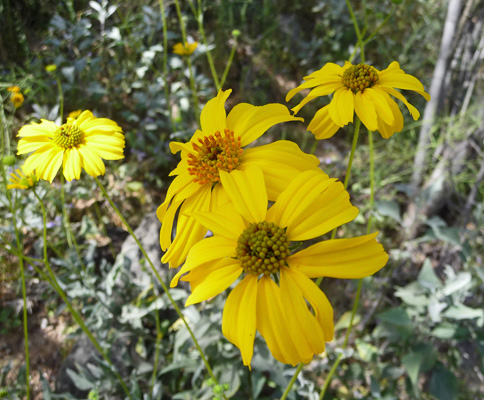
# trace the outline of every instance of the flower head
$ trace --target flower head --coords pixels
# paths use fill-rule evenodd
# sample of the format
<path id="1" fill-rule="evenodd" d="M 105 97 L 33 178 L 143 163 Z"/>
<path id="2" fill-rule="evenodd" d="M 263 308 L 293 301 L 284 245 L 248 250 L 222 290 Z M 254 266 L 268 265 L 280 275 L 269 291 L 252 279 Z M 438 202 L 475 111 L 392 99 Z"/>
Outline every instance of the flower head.
<path id="1" fill-rule="evenodd" d="M 295 94 L 304 89 L 313 88 L 300 104 L 292 109 L 296 113 L 308 102 L 318 97 L 328 95 L 334 92 L 333 98 L 329 104 L 318 111 L 308 126 L 308 130 L 312 132 L 317 139 L 326 139 L 332 137 L 338 129 L 353 121 L 355 110 L 357 115 L 369 131 L 379 131 L 383 138 L 389 138 L 396 132 L 400 132 L 403 128 L 403 116 L 397 104 L 391 96 L 401 101 L 406 105 L 415 121 L 420 117 L 419 111 L 407 101 L 405 97 L 394 88 L 416 91 L 428 101 L 430 97 L 419 80 L 413 76 L 405 73 L 400 67 L 398 62 L 392 62 L 387 69 L 380 71 L 373 67 L 366 64 L 354 65 L 346 61 L 343 67 L 333 63 L 328 63 L 319 70 L 304 78 L 306 82 L 288 92 L 286 101 L 290 100 Z"/>
<path id="2" fill-rule="evenodd" d="M 229 294 L 224 308 L 222 326 L 223 334 L 241 350 L 243 363 L 250 366 L 256 330 L 263 336 L 273 356 L 281 362 L 294 365 L 309 362 L 314 355 L 325 351 L 325 342 L 333 339 L 333 310 L 325 295 L 310 278 L 327 277 L 354 279 L 372 275 L 386 264 L 388 257 L 383 248 L 375 239 L 377 233 L 353 238 L 321 241 L 299 251 L 293 249 L 292 243 L 316 238 L 355 218 L 358 213 L 357 208 L 351 205 L 348 194 L 341 183 L 314 170 L 304 171 L 294 178 L 269 209 L 263 173 L 258 167 L 248 167 L 245 171 L 221 172 L 220 177 L 230 201 L 212 212 L 196 212 L 193 217 L 214 233 L 212 237 L 204 239 L 193 246 L 184 265 L 171 282 L 172 287 L 177 285 L 179 279 L 190 282 L 192 292 L 186 301 L 186 306 L 206 300 L 221 293 L 242 277 Z"/>
<path id="3" fill-rule="evenodd" d="M 24 101 L 24 97 L 22 93 L 18 92 L 13 92 L 10 98 L 10 100 L 16 109 L 22 106 L 22 105 Z"/>
<path id="4" fill-rule="evenodd" d="M 67 123 L 60 126 L 51 121 L 43 120 L 39 123 L 33 123 L 22 127 L 19 132 L 18 155 L 33 152 L 26 160 L 24 164 L 24 173 L 29 174 L 35 169 L 39 178 L 52 182 L 62 164 L 64 177 L 69 181 L 80 178 L 81 167 L 91 176 L 96 177 L 105 173 L 105 166 L 102 159 L 111 160 L 118 160 L 124 158 L 123 150 L 125 146 L 124 136 L 121 128 L 112 120 L 105 118 L 95 118 L 91 111 L 86 110 L 76 119 L 68 118 Z"/>
<path id="5" fill-rule="evenodd" d="M 207 230 L 191 216 L 192 212 L 213 210 L 228 201 L 224 186 L 220 181 L 220 173 L 246 169 L 249 165 L 259 165 L 267 179 L 269 196 L 272 201 L 301 170 L 318 169 L 319 162 L 316 157 L 303 153 L 295 143 L 287 141 L 279 141 L 259 147 L 245 148 L 272 126 L 281 122 L 303 120 L 292 116 L 286 106 L 279 104 L 270 104 L 258 107 L 245 103 L 237 104 L 227 116 L 224 105 L 232 90 L 219 91 L 218 95 L 206 104 L 201 113 L 201 130 L 197 130 L 188 143 L 172 142 L 169 147 L 173 153 L 181 152 L 181 160 L 176 169 L 169 175 L 176 175 L 167 192 L 165 200 L 156 211 L 161 222 L 160 243 L 163 250 L 169 249 L 161 259 L 173 268 L 182 264 L 190 248 L 206 234 Z M 176 235 L 172 242 L 172 231 L 177 213 Z"/>
<path id="6" fill-rule="evenodd" d="M 55 64 L 50 64 L 45 67 L 46 72 L 51 73 L 55 72 L 57 69 L 57 65 Z"/>
<path id="7" fill-rule="evenodd" d="M 32 188 L 36 186 L 39 180 L 38 176 L 36 174 L 34 170 L 29 174 L 25 176 L 23 165 L 22 168 L 22 172 L 20 169 L 16 169 L 15 172 L 10 174 L 10 184 L 7 185 L 7 189 L 21 189 L 23 190 Z"/>
<path id="8" fill-rule="evenodd" d="M 173 51 L 176 55 L 177 54 L 184 56 L 187 56 L 193 54 L 198 45 L 198 42 L 195 42 L 191 43 L 185 42 L 184 44 L 182 43 L 176 43 L 173 47 Z"/>
<path id="9" fill-rule="evenodd" d="M 7 88 L 7 91 L 15 93 L 19 93 L 21 90 L 19 86 L 12 86 Z"/>

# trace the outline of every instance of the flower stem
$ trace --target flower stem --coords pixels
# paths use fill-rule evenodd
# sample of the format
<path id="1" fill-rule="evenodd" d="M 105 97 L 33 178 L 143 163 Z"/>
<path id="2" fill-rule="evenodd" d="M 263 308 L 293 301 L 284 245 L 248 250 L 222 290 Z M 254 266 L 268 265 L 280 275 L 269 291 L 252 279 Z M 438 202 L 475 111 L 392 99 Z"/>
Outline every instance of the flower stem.
<path id="1" fill-rule="evenodd" d="M 201 1 L 202 0 L 198 0 L 198 5 L 196 10 L 195 7 L 190 1 L 189 4 L 196 19 L 198 24 L 200 34 L 202 38 L 202 42 L 205 46 L 207 59 L 217 91 L 221 90 L 224 82 L 220 83 L 218 77 L 214 64 L 212 56 L 208 46 L 208 43 L 204 29 L 203 22 L 203 17 Z"/>
<path id="2" fill-rule="evenodd" d="M 165 11 L 164 6 L 164 0 L 159 0 L 160 11 L 162 20 L 163 28 L 163 72 L 164 88 L 166 100 L 166 106 L 168 110 L 171 129 L 173 132 L 175 129 L 173 118 L 170 97 L 170 90 L 168 84 L 168 70 L 167 65 L 168 55 L 167 53 L 168 49 L 168 45 L 167 28 Z"/>
<path id="3" fill-rule="evenodd" d="M 58 283 L 55 275 L 50 266 L 47 254 L 47 236 L 46 213 L 45 208 L 42 201 L 34 189 L 33 191 L 35 196 L 40 204 L 43 218 L 43 245 L 44 263 L 48 272 L 52 286 L 62 298 L 74 319 L 91 341 L 97 350 L 111 367 L 113 372 L 117 378 L 127 396 L 131 399 L 133 399 L 124 381 L 121 376 L 117 371 L 109 358 L 98 342 L 94 337 L 68 299 L 66 295 Z"/>
<path id="4" fill-rule="evenodd" d="M 63 123 L 64 103 L 64 98 L 62 86 L 61 81 L 56 71 L 56 78 L 58 90 L 59 98 L 59 109 L 60 121 L 60 125 L 64 124 Z"/>
<path id="5" fill-rule="evenodd" d="M 346 2 L 350 16 L 354 26 L 355 32 L 357 36 L 358 42 L 360 44 L 360 52 L 361 62 L 364 63 L 365 61 L 365 55 L 364 51 L 363 38 L 360 30 L 355 16 L 349 0 L 346 0 Z"/>
<path id="6" fill-rule="evenodd" d="M 301 363 L 300 363 L 297 368 L 293 376 L 287 386 L 283 394 L 280 399 L 281 400 L 285 400 L 290 392 L 299 374 L 303 368 L 305 364 Z"/>
<path id="7" fill-rule="evenodd" d="M 192 98 L 194 110 L 195 121 L 198 122 L 199 118 L 199 104 L 198 99 L 193 72 L 192 64 L 190 56 L 186 56 L 185 59 L 186 59 L 189 72 L 190 89 L 192 94 Z M 182 36 L 183 46 L 187 43 L 187 38 L 184 24 L 179 3 L 178 0 L 174 1 L 176 7 L 177 13 L 179 19 Z"/>
<path id="8" fill-rule="evenodd" d="M 238 39 L 234 38 L 234 43 L 232 47 L 230 55 L 228 60 L 223 74 L 220 83 L 220 88 L 222 88 L 224 84 L 228 74 L 230 70 L 231 65 L 234 57 L 237 46 L 237 40 Z"/>
<path id="9" fill-rule="evenodd" d="M 369 215 L 367 225 L 367 234 L 369 234 L 371 230 L 372 220 L 372 215 L 374 203 L 375 186 L 374 171 L 374 154 L 373 137 L 373 133 L 369 130 L 369 140 L 370 174 L 370 188 L 369 211 Z"/>
<path id="10" fill-rule="evenodd" d="M 180 309 L 172 297 L 167 286 L 163 281 L 143 246 L 139 240 L 123 215 L 114 203 L 113 201 L 102 184 L 95 176 L 94 179 L 105 197 L 108 201 L 115 212 L 119 217 L 138 246 L 145 259 L 149 264 L 152 270 L 178 315 L 184 324 L 188 331 L 204 363 L 207 370 L 215 385 L 219 384 L 213 373 L 204 353 L 199 344 L 193 332 Z M 226 398 L 224 394 L 224 398 Z"/>
<path id="11" fill-rule="evenodd" d="M 30 363 L 29 350 L 28 327 L 27 298 L 26 300 L 26 284 L 24 264 L 22 256 L 18 256 L 18 261 L 21 273 L 22 288 L 23 310 L 24 347 L 25 349 L 26 396 L 27 400 L 30 400 Z M 9 206 L 12 216 L 12 222 L 14 227 L 17 249 L 21 255 L 23 251 L 23 248 L 17 224 L 16 216 L 15 201 L 12 203 L 10 192 L 7 188 L 7 180 L 5 170 L 5 166 L 1 166 L 7 199 L 8 197 Z"/>

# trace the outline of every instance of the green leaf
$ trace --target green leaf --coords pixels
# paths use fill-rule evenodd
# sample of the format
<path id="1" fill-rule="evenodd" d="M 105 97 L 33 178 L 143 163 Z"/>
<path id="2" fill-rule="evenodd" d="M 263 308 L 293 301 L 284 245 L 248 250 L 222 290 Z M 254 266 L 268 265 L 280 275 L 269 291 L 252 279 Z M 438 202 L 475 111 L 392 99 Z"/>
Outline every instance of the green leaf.
<path id="1" fill-rule="evenodd" d="M 444 323 L 436 327 L 431 331 L 431 335 L 440 339 L 448 339 L 453 338 L 457 330 L 457 326 L 449 323 Z"/>
<path id="2" fill-rule="evenodd" d="M 346 329 L 349 327 L 352 311 L 348 311 L 343 314 L 335 325 L 334 330 L 337 331 L 342 329 Z M 361 320 L 361 316 L 359 314 L 355 314 L 355 316 L 353 320 L 353 326 L 357 325 L 360 321 Z"/>
<path id="3" fill-rule="evenodd" d="M 412 334 L 413 328 L 412 322 L 405 309 L 401 308 L 394 308 L 379 314 L 377 314 L 377 318 L 388 328 L 395 331 L 402 339 L 406 339 Z"/>
<path id="4" fill-rule="evenodd" d="M 356 347 L 359 355 L 361 359 L 367 362 L 373 361 L 375 360 L 378 353 L 378 349 L 375 346 L 360 339 L 356 339 L 355 344 L 356 342 Z"/>
<path id="5" fill-rule="evenodd" d="M 376 210 L 380 215 L 389 217 L 399 222 L 402 222 L 401 217 L 401 213 L 400 206 L 397 202 L 393 201 L 376 201 L 375 204 L 375 208 Z"/>
<path id="6" fill-rule="evenodd" d="M 69 376 L 76 387 L 80 390 L 89 390 L 93 388 L 95 386 L 93 382 L 89 381 L 88 379 L 72 370 L 68 368 L 66 371 Z"/>
<path id="7" fill-rule="evenodd" d="M 432 290 L 434 290 L 442 286 L 440 279 L 436 275 L 431 263 L 430 259 L 426 258 L 417 279 L 419 284 L 423 287 Z"/>
<path id="8" fill-rule="evenodd" d="M 449 372 L 440 362 L 439 364 L 432 373 L 432 377 L 430 381 L 429 389 L 430 393 L 434 396 L 439 400 L 456 400 L 459 398 L 458 389 L 458 383 L 457 379 L 453 373 Z"/>
<path id="9" fill-rule="evenodd" d="M 484 309 L 474 309 L 466 306 L 462 304 L 458 304 L 450 307 L 445 311 L 444 315 L 449 318 L 458 320 L 471 319 L 478 318 L 477 325 L 481 327 L 483 326 L 484 318 Z"/>

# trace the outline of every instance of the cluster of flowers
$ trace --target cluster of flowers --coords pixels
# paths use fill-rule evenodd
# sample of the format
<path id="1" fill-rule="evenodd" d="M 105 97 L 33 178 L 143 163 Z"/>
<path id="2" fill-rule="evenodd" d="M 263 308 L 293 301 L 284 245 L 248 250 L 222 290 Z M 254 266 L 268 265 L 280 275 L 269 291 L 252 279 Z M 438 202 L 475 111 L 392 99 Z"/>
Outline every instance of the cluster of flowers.
<path id="1" fill-rule="evenodd" d="M 372 275 L 386 264 L 388 256 L 376 239 L 377 233 L 346 239 L 314 240 L 355 218 L 358 213 L 342 183 L 329 177 L 318 167 L 319 161 L 315 156 L 304 153 L 295 143 L 282 140 L 256 147 L 250 145 L 275 124 L 301 120 L 280 103 L 256 106 L 245 103 L 237 104 L 227 116 L 224 105 L 232 90 L 225 90 L 206 103 L 201 113 L 201 127 L 187 143 L 171 142 L 171 152 L 181 154 L 181 160 L 170 175 L 175 176 L 157 213 L 161 223 L 160 244 L 165 253 L 161 261 L 173 268 L 181 267 L 170 284 L 173 288 L 181 279 L 190 283 L 191 291 L 186 306 L 210 299 L 231 287 L 223 312 L 222 330 L 227 339 L 240 349 L 243 363 L 250 367 L 256 331 L 264 338 L 273 356 L 281 362 L 291 364 L 306 363 L 325 349 L 325 343 L 333 338 L 333 311 L 328 299 L 311 278 L 326 277 L 354 279 Z M 394 63 L 381 72 L 365 64 L 339 66 L 331 63 L 305 78 L 305 83 L 287 93 L 287 101 L 302 89 L 312 89 L 300 104 L 292 109 L 295 114 L 307 103 L 317 97 L 334 93 L 331 103 L 317 112 L 308 127 L 318 140 L 328 138 L 353 120 L 355 112 L 369 131 L 378 130 L 385 139 L 403 129 L 403 116 L 392 96 L 402 101 L 416 120 L 420 114 L 395 88 L 415 91 L 429 99 L 421 83 Z M 62 165 L 66 180 L 79 179 L 82 168 L 91 176 L 104 175 L 105 167 L 102 159 L 115 160 L 123 158 L 124 138 L 121 128 L 113 121 L 105 118 L 95 118 L 89 110 L 59 126 L 50 121 L 24 126 L 19 133 L 18 155 L 33 152 L 26 160 L 23 169 L 26 175 L 52 181 Z M 185 54 L 195 50 L 187 44 L 176 49 Z M 17 182 L 32 182 L 20 177 Z"/>

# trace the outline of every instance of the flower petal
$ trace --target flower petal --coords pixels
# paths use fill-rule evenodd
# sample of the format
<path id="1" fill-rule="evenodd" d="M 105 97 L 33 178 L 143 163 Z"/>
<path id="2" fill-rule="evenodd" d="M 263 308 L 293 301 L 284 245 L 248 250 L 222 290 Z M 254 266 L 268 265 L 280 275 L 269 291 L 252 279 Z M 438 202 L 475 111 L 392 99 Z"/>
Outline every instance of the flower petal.
<path id="1" fill-rule="evenodd" d="M 41 120 L 41 123 L 33 123 L 29 125 L 24 126 L 19 130 L 18 137 L 31 137 L 40 136 L 53 137 L 54 134 L 58 127 L 54 122 L 46 120 Z"/>
<path id="2" fill-rule="evenodd" d="M 424 88 L 421 82 L 415 77 L 409 74 L 407 74 L 402 70 L 400 68 L 398 62 L 392 62 L 388 68 L 379 74 L 378 86 L 382 86 L 388 88 L 396 88 L 415 91 L 424 97 L 428 102 L 430 99 L 430 95 L 426 93 Z"/>
<path id="3" fill-rule="evenodd" d="M 224 91 L 220 90 L 215 98 L 209 100 L 202 110 L 200 119 L 201 125 L 202 130 L 205 135 L 212 135 L 217 132 L 223 133 L 226 126 L 226 118 L 225 103 L 232 90 L 228 90 Z"/>
<path id="4" fill-rule="evenodd" d="M 51 139 L 46 135 L 44 136 L 28 136 L 30 137 L 20 139 L 18 143 L 17 152 L 18 155 L 32 152 L 37 150 L 43 146 L 50 143 L 54 145 Z"/>
<path id="5" fill-rule="evenodd" d="M 414 120 L 418 120 L 420 116 L 420 112 L 412 105 L 411 105 L 401 93 L 392 88 L 381 87 L 381 89 L 385 91 L 390 95 L 398 99 L 404 103 L 408 109 L 412 116 Z"/>
<path id="6" fill-rule="evenodd" d="M 219 207 L 214 211 L 202 213 L 198 212 L 194 213 L 193 216 L 197 221 L 213 233 L 213 234 L 237 240 L 240 235 L 246 227 L 242 218 L 232 204 L 228 203 Z"/>
<path id="7" fill-rule="evenodd" d="M 392 110 L 390 106 L 386 100 L 387 98 L 383 95 L 381 91 L 371 88 L 367 88 L 364 92 L 365 96 L 371 99 L 375 107 L 378 116 L 388 125 L 393 125 L 394 121 L 394 118 Z"/>
<path id="8" fill-rule="evenodd" d="M 33 156 L 37 154 L 37 152 L 32 155 L 25 161 L 24 166 L 24 171 L 26 175 L 30 174 L 35 168 L 36 174 L 40 179 L 49 180 L 47 181 L 52 182 L 62 164 L 63 149 L 62 149 L 57 146 L 53 145 L 46 151 L 41 154 L 40 157 L 31 163 L 28 163 Z"/>
<path id="9" fill-rule="evenodd" d="M 295 114 L 299 112 L 299 110 L 303 107 L 308 103 L 316 98 L 328 95 L 332 93 L 337 89 L 342 87 L 341 78 L 337 76 L 335 80 L 333 77 L 333 80 L 325 83 L 321 85 L 310 91 L 306 97 L 296 106 L 291 109 Z"/>
<path id="10" fill-rule="evenodd" d="M 377 242 L 375 238 L 379 232 L 354 238 L 329 240 L 317 243 L 287 258 L 287 263 L 292 266 L 297 268 L 306 275 L 311 278 L 320 277 L 329 277 L 347 279 L 356 279 L 365 277 L 373 274 L 384 266 L 388 260 L 388 256 L 385 252 L 381 244 Z"/>
<path id="11" fill-rule="evenodd" d="M 340 127 L 336 124 L 332 120 L 329 115 L 329 105 L 324 107 L 317 112 L 308 126 L 308 131 L 315 135 L 315 138 L 319 140 L 331 138 L 339 129 Z"/>
<path id="12" fill-rule="evenodd" d="M 63 172 L 64 176 L 67 181 L 71 181 L 74 179 L 80 179 L 81 169 L 81 159 L 78 152 L 77 148 L 73 147 L 64 151 L 63 160 Z"/>
<path id="13" fill-rule="evenodd" d="M 279 104 L 268 104 L 264 106 L 257 107 L 249 104 L 239 104 L 232 109 L 227 118 L 227 129 L 234 131 L 235 137 L 241 137 L 241 144 L 243 147 L 253 142 L 268 130 L 272 126 L 282 122 L 293 121 L 303 121 L 302 118 L 293 117 L 285 105 Z"/>
<path id="14" fill-rule="evenodd" d="M 289 327 L 295 321 L 289 321 L 285 319 L 285 312 L 282 302 L 282 297 L 288 295 L 288 293 L 282 293 L 279 287 L 268 276 L 263 276 L 258 283 L 256 316 L 257 320 L 257 329 L 266 341 L 268 347 L 275 359 L 283 363 L 295 365 L 302 361 L 296 344 L 291 337 Z"/>
<path id="15" fill-rule="evenodd" d="M 203 275 L 206 275 L 204 280 L 191 287 L 192 291 L 185 304 L 185 307 L 204 301 L 221 293 L 237 280 L 243 271 L 239 261 L 232 259 L 224 260 L 224 263 L 216 264 L 218 268 L 216 268 L 207 273 L 206 268 L 199 272 Z M 182 278 L 182 280 L 190 282 L 190 276 Z M 190 273 L 191 274 L 201 268 L 197 268 Z"/>
<path id="16" fill-rule="evenodd" d="M 101 158 L 93 151 L 89 147 L 85 145 L 81 145 L 78 149 L 81 157 L 83 167 L 88 174 L 93 177 L 96 177 L 100 175 L 104 175 L 105 171 L 105 166 Z"/>
<path id="17" fill-rule="evenodd" d="M 354 112 L 355 108 L 354 99 L 355 95 L 351 90 L 346 87 L 342 86 L 335 91 L 334 96 L 329 106 L 329 114 L 334 123 L 341 127 L 342 127 L 353 121 Z"/>
<path id="18" fill-rule="evenodd" d="M 243 363 L 250 368 L 250 364 L 253 354 L 254 341 L 256 330 L 257 300 L 257 291 L 258 287 L 257 276 L 253 274 L 249 274 L 231 291 L 227 299 L 224 307 L 222 325 L 222 331 L 225 337 L 232 343 L 240 349 L 242 357 Z"/>
<path id="19" fill-rule="evenodd" d="M 315 156 L 304 153 L 294 142 L 281 140 L 265 145 L 251 148 L 245 150 L 241 158 L 242 165 L 238 168 L 244 170 L 250 167 L 256 166 L 262 169 L 263 174 L 269 200 L 274 201 L 279 195 L 286 188 L 288 183 L 301 172 L 307 170 L 316 170 L 320 171 L 318 167 L 319 161 Z"/>
<path id="20" fill-rule="evenodd" d="M 233 171 L 229 173 L 220 170 L 220 178 L 222 184 L 234 206 L 241 215 L 249 222 L 259 222 L 265 219 L 268 202 L 267 194 L 265 186 L 264 177 L 261 169 L 254 166 L 248 168 L 244 171 Z"/>
<path id="21" fill-rule="evenodd" d="M 365 92 L 357 92 L 355 96 L 355 110 L 362 123 L 364 124 L 369 131 L 374 131 L 378 129 L 377 114 L 374 105 L 372 101 Z"/>

